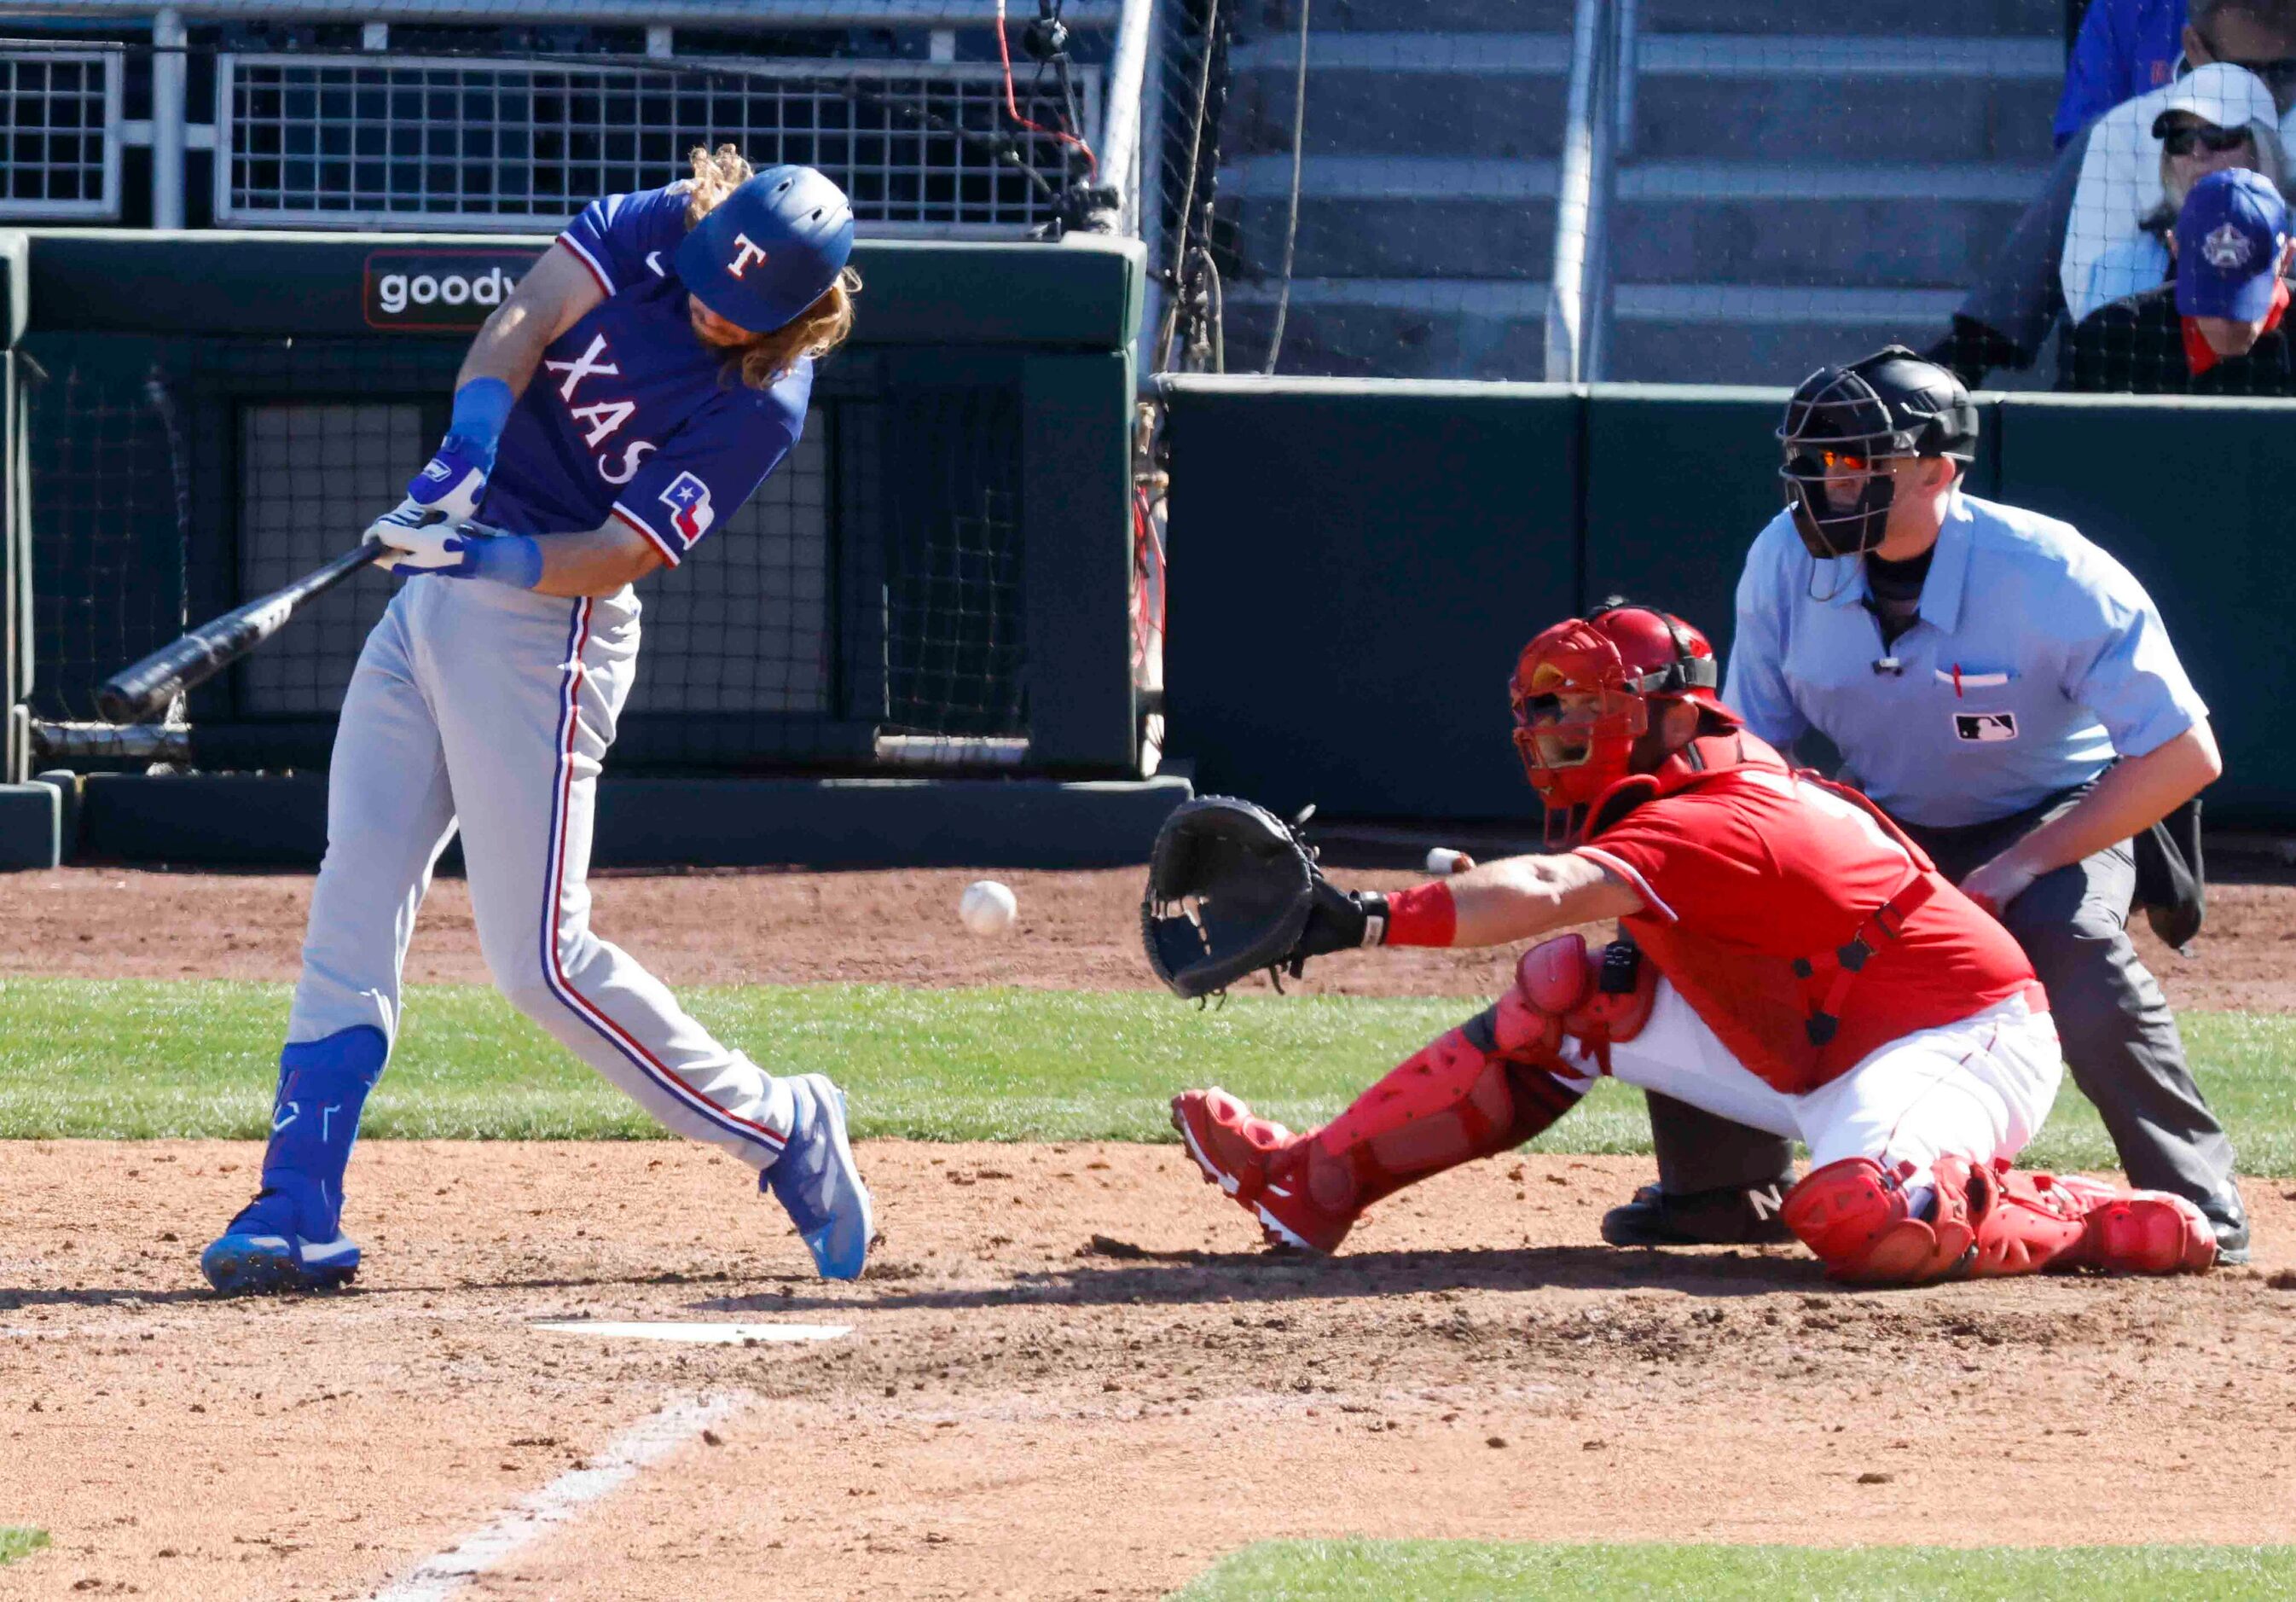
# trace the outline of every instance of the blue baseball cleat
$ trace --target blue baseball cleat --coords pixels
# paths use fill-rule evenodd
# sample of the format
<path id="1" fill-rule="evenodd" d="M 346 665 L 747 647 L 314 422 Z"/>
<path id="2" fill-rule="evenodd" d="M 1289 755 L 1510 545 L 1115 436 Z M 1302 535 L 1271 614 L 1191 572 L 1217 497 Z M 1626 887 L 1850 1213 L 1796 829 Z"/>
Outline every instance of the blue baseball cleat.
<path id="1" fill-rule="evenodd" d="M 861 1178 L 848 1138 L 844 1095 L 825 1075 L 809 1074 L 789 1079 L 795 1108 L 791 1135 L 778 1161 L 760 1175 L 760 1189 L 770 1191 L 786 1210 L 825 1278 L 849 1280 L 860 1277 L 874 1235 L 873 1200 Z"/>
<path id="2" fill-rule="evenodd" d="M 360 1262 L 359 1247 L 338 1229 L 332 1240 L 310 1241 L 295 1231 L 300 1221 L 296 1203 L 282 1192 L 266 1189 L 232 1220 L 223 1234 L 205 1249 L 201 1257 L 201 1271 L 217 1293 L 231 1296 L 332 1289 L 351 1279 Z"/>

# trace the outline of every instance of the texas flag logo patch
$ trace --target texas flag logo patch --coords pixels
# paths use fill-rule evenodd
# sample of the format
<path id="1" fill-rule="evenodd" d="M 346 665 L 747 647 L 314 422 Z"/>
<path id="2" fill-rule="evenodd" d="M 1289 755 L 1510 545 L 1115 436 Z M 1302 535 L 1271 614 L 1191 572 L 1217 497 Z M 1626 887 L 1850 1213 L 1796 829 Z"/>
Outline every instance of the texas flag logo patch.
<path id="1" fill-rule="evenodd" d="M 692 472 L 682 472 L 660 493 L 660 501 L 670 509 L 671 522 L 683 544 L 689 546 L 709 530 L 715 521 L 709 487 Z"/>

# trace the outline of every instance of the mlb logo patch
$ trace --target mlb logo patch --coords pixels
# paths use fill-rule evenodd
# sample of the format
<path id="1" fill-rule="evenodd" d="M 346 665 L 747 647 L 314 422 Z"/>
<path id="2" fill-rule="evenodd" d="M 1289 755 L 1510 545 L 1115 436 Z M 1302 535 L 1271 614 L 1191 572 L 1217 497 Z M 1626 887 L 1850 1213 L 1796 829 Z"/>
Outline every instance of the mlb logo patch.
<path id="1" fill-rule="evenodd" d="M 683 544 L 689 546 L 709 530 L 715 521 L 709 487 L 692 472 L 681 472 L 662 492 L 659 500 L 670 509 L 672 523 Z"/>
<path id="2" fill-rule="evenodd" d="M 1955 713 L 1954 719 L 1956 736 L 1963 741 L 1977 743 L 1993 743 L 2011 741 L 2018 737 L 2015 714 L 2008 712 L 1980 713 Z"/>

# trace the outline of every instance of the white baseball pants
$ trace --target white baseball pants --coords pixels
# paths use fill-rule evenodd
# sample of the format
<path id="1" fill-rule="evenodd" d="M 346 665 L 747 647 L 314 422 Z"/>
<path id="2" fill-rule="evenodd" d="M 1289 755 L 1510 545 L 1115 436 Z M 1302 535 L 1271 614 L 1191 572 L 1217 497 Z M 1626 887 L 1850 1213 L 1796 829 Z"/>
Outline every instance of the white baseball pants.
<path id="1" fill-rule="evenodd" d="M 2013 998 L 1948 1026 L 1915 1031 L 1875 1050 L 1836 1080 L 1800 1096 L 1783 1093 L 1745 1068 L 1668 982 L 1660 978 L 1650 1021 L 1634 1039 L 1610 1047 L 1611 1075 L 1624 1082 L 1674 1097 L 1735 1121 L 1805 1142 L 1814 1168 L 1862 1154 L 1889 1168 L 1910 1162 L 1909 1187 L 1924 1186 L 1934 1161 L 1948 1154 L 1980 1163 L 2014 1159 L 2043 1126 L 2064 1072 L 2057 1034 L 2051 1016 Z M 1565 1052 L 1589 1077 L 1599 1070 L 1577 1042 L 1565 1039 Z"/>
<path id="2" fill-rule="evenodd" d="M 742 1055 L 723 1047 L 628 955 L 591 932 L 587 884 L 596 776 L 635 675 L 641 607 L 628 587 L 608 598 L 553 599 L 488 581 L 424 577 L 406 579 L 364 646 L 343 707 L 330 775 L 327 849 L 316 888 L 287 1039 L 292 1044 L 370 1024 L 396 1043 L 404 956 L 437 859 L 459 826 L 480 947 L 496 984 L 509 1000 L 675 1132 L 720 1146 L 762 1171 L 778 1156 L 793 1116 L 789 1090 Z"/>

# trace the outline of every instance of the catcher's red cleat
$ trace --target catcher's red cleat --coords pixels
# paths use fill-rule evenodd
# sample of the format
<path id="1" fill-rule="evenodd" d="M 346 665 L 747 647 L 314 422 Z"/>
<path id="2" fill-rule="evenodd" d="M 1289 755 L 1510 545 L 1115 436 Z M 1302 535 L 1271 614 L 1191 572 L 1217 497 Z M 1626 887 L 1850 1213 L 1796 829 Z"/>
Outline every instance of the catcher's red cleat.
<path id="1" fill-rule="evenodd" d="M 2083 1217 L 2084 1234 L 2073 1261 L 2083 1266 L 2112 1272 L 2161 1275 L 2205 1271 L 2214 1265 L 2218 1253 L 2213 1226 L 2196 1204 L 2173 1194 L 2144 1190 L 2120 1192 L 2094 1181 L 2061 1179 L 2059 1183 L 2083 1195 L 2089 1206 Z"/>
<path id="2" fill-rule="evenodd" d="M 1355 1214 L 1335 1215 L 1317 1209 L 1308 1196 L 1306 1182 L 1308 1137 L 1296 1136 L 1280 1125 L 1254 1116 L 1240 1099 L 1218 1088 L 1185 1092 L 1172 1100 L 1172 1122 L 1207 1182 L 1216 1184 L 1256 1219 L 1270 1245 L 1328 1253 L 1337 1250 L 1355 1221 Z"/>

